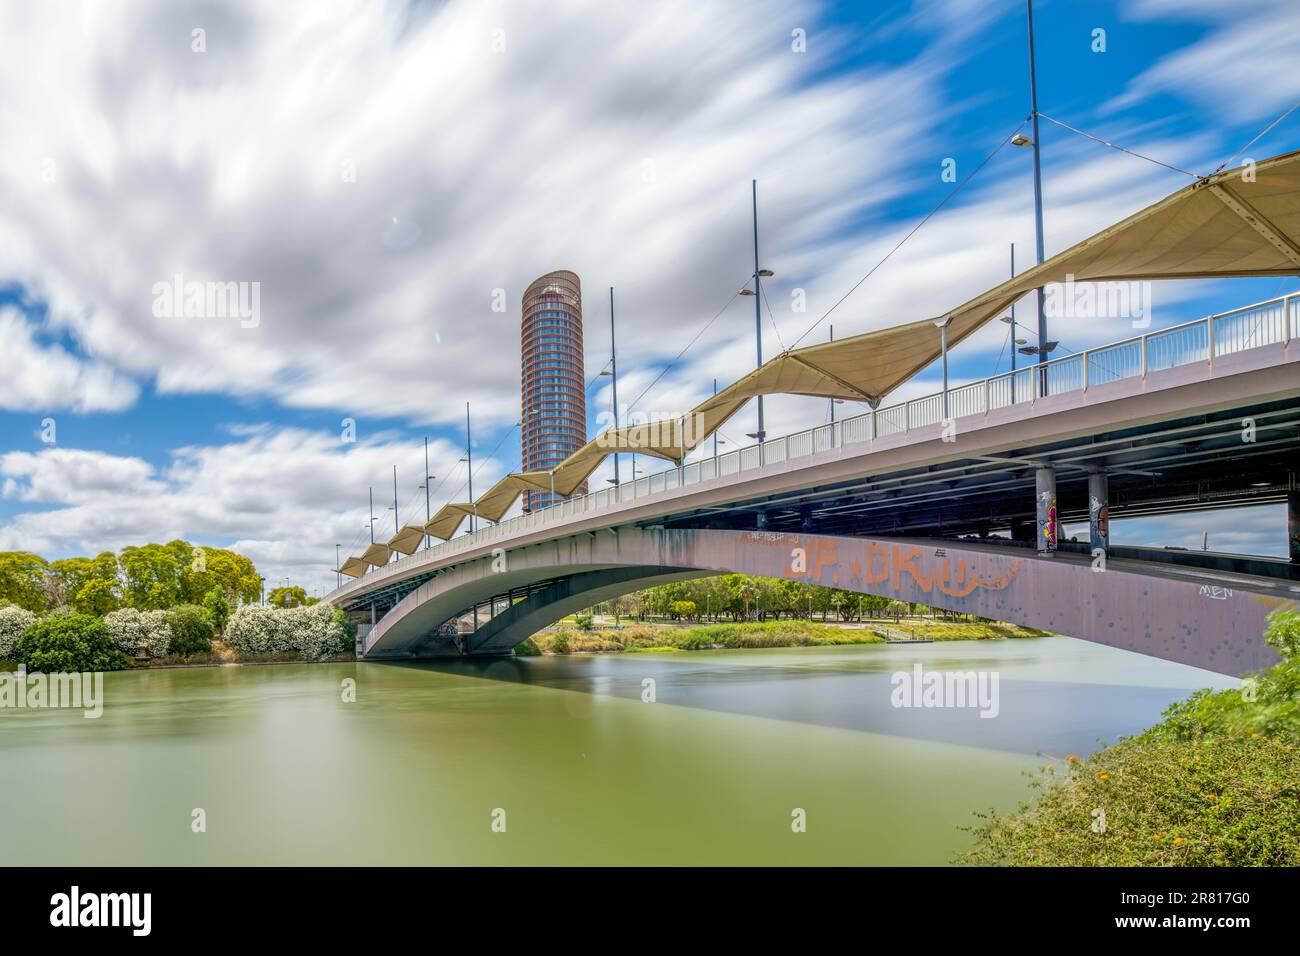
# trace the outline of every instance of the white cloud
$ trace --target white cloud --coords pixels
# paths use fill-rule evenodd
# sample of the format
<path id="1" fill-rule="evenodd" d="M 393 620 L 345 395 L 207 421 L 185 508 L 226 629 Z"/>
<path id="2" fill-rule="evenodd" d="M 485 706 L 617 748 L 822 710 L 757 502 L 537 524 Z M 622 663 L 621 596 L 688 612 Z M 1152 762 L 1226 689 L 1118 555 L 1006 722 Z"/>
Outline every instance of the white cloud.
<path id="1" fill-rule="evenodd" d="M 422 525 L 425 519 L 424 491 L 418 488 L 424 465 L 423 447 L 383 438 L 343 444 L 338 435 L 297 429 L 254 429 L 242 440 L 220 445 L 186 447 L 173 451 L 166 467 L 159 469 L 140 459 L 78 449 L 49 448 L 36 453 L 14 452 L 0 456 L 4 497 L 44 508 L 19 512 L 0 528 L 0 550 L 29 549 L 50 557 L 86 554 L 179 537 L 197 543 L 230 546 L 252 558 L 269 581 L 278 581 L 286 574 L 299 583 L 326 589 L 333 584 L 334 543 L 342 544 L 344 558 L 368 540 L 366 487 L 375 480 L 376 540 L 386 540 L 392 535 L 392 464 L 397 463 L 399 522 Z M 465 474 L 460 447 L 437 440 L 429 445 L 430 467 L 438 478 L 433 482 L 432 509 L 449 499 L 464 500 Z M 485 448 L 475 455 L 475 483 L 488 487 L 505 469 Z"/>
<path id="2" fill-rule="evenodd" d="M 935 57 L 826 80 L 838 39 L 811 3 L 765 0 L 744 7 L 686 2 L 529 6 L 461 1 L 431 8 L 412 21 L 402 4 L 232 4 L 183 10 L 162 2 L 7 7 L 0 15 L 0 35 L 23 38 L 0 59 L 0 85 L 11 91 L 0 114 L 0 139 L 18 146 L 0 169 L 0 232 L 24 236 L 5 275 L 49 300 L 52 323 L 122 370 L 155 380 L 160 393 L 211 391 L 269 396 L 287 405 L 453 422 L 467 397 L 487 422 L 516 416 L 518 301 L 527 282 L 551 268 L 574 268 L 587 282 L 589 326 L 600 329 L 605 285 L 617 285 L 629 353 L 663 356 L 748 272 L 749 177 L 759 178 L 768 248 L 802 249 L 811 257 L 826 236 L 906 187 L 888 171 L 908 166 L 942 100 L 933 78 L 950 64 Z M 151 314 L 152 285 L 178 274 L 192 280 L 261 282 L 261 323 L 247 330 L 237 320 L 159 319 Z M 790 51 L 792 24 L 811 31 L 808 53 Z M 203 23 L 208 52 L 191 53 L 190 29 Z M 508 312 L 490 311 L 496 288 L 506 290 Z M 504 30 L 505 52 L 492 50 L 497 28 Z"/>
<path id="3" fill-rule="evenodd" d="M 136 383 L 102 362 L 80 358 L 58 345 L 43 345 L 38 342 L 36 329 L 16 307 L 0 307 L 0 383 L 0 407 L 7 410 L 52 412 L 66 410 L 77 412 L 115 411 L 131 406 L 140 392 Z"/>
<path id="4" fill-rule="evenodd" d="M 1125 107 L 1162 92 L 1201 103 L 1235 123 L 1271 118 L 1300 100 L 1300 73 L 1293 67 L 1300 55 L 1300 6 L 1292 0 L 1236 0 L 1228 5 L 1215 0 L 1131 0 L 1128 13 L 1137 19 L 1197 19 L 1210 24 L 1209 33 L 1202 39 L 1158 60 L 1130 83 L 1126 93 L 1111 103 L 1112 108 Z"/>

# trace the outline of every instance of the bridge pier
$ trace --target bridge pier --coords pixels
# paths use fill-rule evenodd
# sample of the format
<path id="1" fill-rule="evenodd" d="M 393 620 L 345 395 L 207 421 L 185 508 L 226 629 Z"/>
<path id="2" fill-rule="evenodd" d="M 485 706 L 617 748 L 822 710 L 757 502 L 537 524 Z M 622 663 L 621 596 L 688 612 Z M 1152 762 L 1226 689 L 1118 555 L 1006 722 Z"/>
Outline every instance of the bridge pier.
<path id="1" fill-rule="evenodd" d="M 1039 466 L 1035 472 L 1036 508 L 1036 549 L 1040 556 L 1053 555 L 1058 550 L 1059 529 L 1057 500 L 1056 477 L 1054 468 L 1047 466 Z"/>
<path id="2" fill-rule="evenodd" d="M 1088 478 L 1089 532 L 1090 549 L 1094 556 L 1099 551 L 1104 554 L 1109 551 L 1109 510 L 1108 475 L 1100 469 L 1090 471 Z"/>

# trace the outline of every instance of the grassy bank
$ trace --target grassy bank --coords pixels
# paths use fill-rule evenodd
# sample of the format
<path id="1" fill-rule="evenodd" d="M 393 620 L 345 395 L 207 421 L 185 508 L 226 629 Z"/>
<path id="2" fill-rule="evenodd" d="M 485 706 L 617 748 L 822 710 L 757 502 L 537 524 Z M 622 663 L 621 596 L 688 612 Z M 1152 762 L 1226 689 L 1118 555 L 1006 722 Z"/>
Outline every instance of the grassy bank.
<path id="1" fill-rule="evenodd" d="M 801 620 L 728 623 L 681 627 L 640 623 L 620 629 L 596 629 L 586 630 L 563 628 L 541 632 L 517 647 L 515 652 L 523 656 L 543 654 L 668 652 L 711 649 L 792 647 L 883 643 L 888 639 L 906 639 L 911 635 L 907 625 L 883 624 L 866 628 L 847 628 Z M 994 639 L 1041 636 L 1041 632 L 1001 624 L 934 622 L 918 625 L 916 636 L 944 640 Z"/>
<path id="2" fill-rule="evenodd" d="M 955 862 L 983 865 L 1111 866 L 1120 865 L 1223 866 L 1300 866 L 1300 643 L 1300 614 L 1275 613 L 1265 638 L 1283 654 L 1283 661 L 1241 688 L 1217 692 L 1203 690 L 1167 709 L 1159 725 L 1082 760 L 1069 756 L 1033 775 L 1034 798 L 1009 815 L 980 814 L 981 822 L 971 829 L 977 842 Z"/>

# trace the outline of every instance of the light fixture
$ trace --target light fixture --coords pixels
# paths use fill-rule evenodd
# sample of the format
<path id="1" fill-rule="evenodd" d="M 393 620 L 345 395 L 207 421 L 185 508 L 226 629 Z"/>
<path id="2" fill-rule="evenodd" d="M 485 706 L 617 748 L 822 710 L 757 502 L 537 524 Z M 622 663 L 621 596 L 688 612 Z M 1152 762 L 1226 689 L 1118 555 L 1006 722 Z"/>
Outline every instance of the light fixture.
<path id="1" fill-rule="evenodd" d="M 768 269 L 760 269 L 757 274 L 761 277 L 772 277 L 776 274 L 772 270 Z"/>
<path id="2" fill-rule="evenodd" d="M 747 288 L 739 290 L 738 295 L 743 296 L 753 296 L 755 293 L 751 290 Z"/>
<path id="3" fill-rule="evenodd" d="M 1022 133 L 1017 133 L 1011 138 L 1010 143 L 1015 146 L 1022 147 L 1033 145 L 1033 140 L 1028 136 Z"/>

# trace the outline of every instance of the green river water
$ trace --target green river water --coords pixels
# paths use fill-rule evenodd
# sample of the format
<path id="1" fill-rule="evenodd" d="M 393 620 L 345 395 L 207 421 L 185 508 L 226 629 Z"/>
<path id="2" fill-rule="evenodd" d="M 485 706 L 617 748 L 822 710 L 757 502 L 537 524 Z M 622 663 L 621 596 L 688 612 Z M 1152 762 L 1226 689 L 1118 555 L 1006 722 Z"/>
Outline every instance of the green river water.
<path id="1" fill-rule="evenodd" d="M 1230 678 L 1057 636 L 1037 640 L 512 659 L 438 664 L 315 664 L 155 670 L 107 674 L 103 716 L 91 720 L 72 710 L 0 710 L 0 816 L 6 823 L 0 862 L 17 864 L 943 864 L 969 839 L 961 830 L 976 809 L 1011 809 L 1028 791 L 1020 771 L 1043 762 L 1037 755 L 1081 754 L 1154 723 L 1165 706 L 1201 686 L 1234 686 Z M 982 719 L 976 709 L 892 707 L 890 675 L 919 663 L 928 670 L 985 670 L 999 677 L 998 715 Z M 804 811 L 806 832 L 791 831 L 794 810 Z M 356 680 L 356 702 L 343 701 L 346 679 Z M 654 680 L 655 703 L 642 702 L 645 679 Z M 207 830 L 192 830 L 195 809 L 202 809 Z"/>

